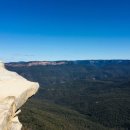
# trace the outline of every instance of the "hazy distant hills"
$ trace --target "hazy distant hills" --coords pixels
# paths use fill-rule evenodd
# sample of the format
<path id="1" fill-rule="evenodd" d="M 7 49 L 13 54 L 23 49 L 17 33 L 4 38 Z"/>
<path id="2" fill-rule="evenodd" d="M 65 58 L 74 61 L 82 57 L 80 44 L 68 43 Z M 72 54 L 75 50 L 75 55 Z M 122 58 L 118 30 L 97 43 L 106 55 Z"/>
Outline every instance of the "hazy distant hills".
<path id="1" fill-rule="evenodd" d="M 77 60 L 75 61 L 37 61 L 23 62 L 13 62 L 7 63 L 7 66 L 20 66 L 18 67 L 25 66 L 35 66 L 40 65 L 44 66 L 49 65 L 66 65 L 64 64 L 69 65 L 69 64 L 73 65 L 75 64 L 84 65 L 93 65 L 102 66 L 112 64 L 130 64 L 130 60 Z"/>
<path id="2" fill-rule="evenodd" d="M 51 115 L 47 118 L 51 118 L 52 114 L 48 109 L 44 110 L 44 100 L 48 101 L 49 107 L 59 110 L 61 106 L 65 108 L 64 115 L 66 112 L 66 107 L 72 111 L 77 111 L 78 113 L 83 115 L 82 120 L 79 124 L 80 127 L 84 120 L 88 120 L 94 124 L 90 125 L 78 128 L 81 130 L 88 129 L 98 130 L 102 129 L 106 130 L 107 128 L 115 130 L 130 130 L 130 60 L 80 60 L 76 61 L 57 61 L 53 62 L 39 61 L 23 62 L 11 63 L 7 63 L 6 66 L 9 70 L 12 70 L 17 72 L 23 76 L 30 80 L 39 82 L 41 87 L 36 97 L 36 100 L 39 101 L 41 107 L 39 108 L 41 112 L 47 112 Z M 35 110 L 38 110 L 36 101 L 33 106 L 35 108 L 32 110 L 35 114 Z M 71 120 L 75 120 L 73 128 L 68 127 L 69 130 L 73 130 L 76 123 L 76 117 Z M 36 115 L 41 122 L 42 118 L 38 112 Z M 64 122 L 65 122 L 73 117 L 69 117 L 69 119 L 64 118 Z M 55 125 L 55 129 L 60 129 L 62 128 Z M 97 124 L 103 125 L 104 127 L 97 127 Z M 55 108 L 53 104 L 59 105 Z M 60 115 L 60 110 L 58 114 L 56 111 L 56 115 Z M 49 127 L 50 130 L 54 130 L 54 128 Z M 62 122 L 57 122 L 59 125 Z M 36 116 L 33 114 L 29 116 Z M 52 119 L 55 121 L 57 118 Z M 46 130 L 44 129 L 40 128 L 42 130 Z M 49 120 L 45 120 L 48 122 Z"/>
<path id="3" fill-rule="evenodd" d="M 64 61 L 51 61 L 53 62 L 49 61 L 32 61 L 28 62 L 13 62 L 6 64 L 9 66 L 14 66 L 18 67 L 27 66 L 35 66 L 42 65 L 40 66 L 53 65 L 59 65 L 68 64 L 68 62 Z"/>
<path id="4" fill-rule="evenodd" d="M 63 83 L 69 80 L 76 80 L 80 79 L 91 80 L 115 80 L 119 81 L 126 80 L 130 79 L 130 60 L 88 60 L 82 61 L 57 61 L 53 62 L 47 61 L 41 61 L 21 62 L 16 62 L 8 63 L 7 62 L 6 67 L 12 70 L 16 71 L 27 78 L 31 79 L 35 81 L 35 80 L 45 85 L 51 84 L 55 84 L 56 82 Z M 24 72 L 25 70 L 26 72 L 26 73 Z"/>

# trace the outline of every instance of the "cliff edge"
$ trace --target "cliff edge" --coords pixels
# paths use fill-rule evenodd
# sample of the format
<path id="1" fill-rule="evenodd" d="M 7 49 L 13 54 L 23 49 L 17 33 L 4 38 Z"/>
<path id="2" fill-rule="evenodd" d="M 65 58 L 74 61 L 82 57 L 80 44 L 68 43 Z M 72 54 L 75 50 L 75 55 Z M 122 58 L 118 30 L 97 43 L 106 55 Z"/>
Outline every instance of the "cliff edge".
<path id="1" fill-rule="evenodd" d="M 35 94 L 38 90 L 39 86 L 39 84 L 34 82 L 31 82 L 27 80 L 21 76 L 14 72 L 9 71 L 5 68 L 3 63 L 1 61 L 0 63 L 0 130 L 21 130 L 22 126 L 23 125 L 19 122 L 18 118 L 17 114 L 18 115 L 20 111 L 20 107 L 28 100 L 28 98 Z"/>

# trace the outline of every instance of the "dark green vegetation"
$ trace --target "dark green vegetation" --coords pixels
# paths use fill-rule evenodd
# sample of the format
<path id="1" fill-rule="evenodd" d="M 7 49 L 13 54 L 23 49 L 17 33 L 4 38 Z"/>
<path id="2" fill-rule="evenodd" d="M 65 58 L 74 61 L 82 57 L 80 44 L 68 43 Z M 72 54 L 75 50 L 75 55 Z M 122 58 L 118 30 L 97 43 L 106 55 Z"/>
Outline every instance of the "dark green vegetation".
<path id="1" fill-rule="evenodd" d="M 34 122 L 33 130 L 49 130 L 74 130 L 88 130 L 103 130 L 101 129 L 107 130 L 107 126 L 111 130 L 112 128 L 115 130 L 130 130 L 130 60 L 110 60 L 106 61 L 102 60 L 103 61 L 81 61 L 67 62 L 63 65 L 52 65 L 44 66 L 40 65 L 32 66 L 28 66 L 28 63 L 22 63 L 25 66 L 20 66 L 21 63 L 18 63 L 7 64 L 7 68 L 17 72 L 25 77 L 30 80 L 39 82 L 41 87 L 39 91 L 33 100 L 23 108 L 22 118 L 22 122 L 24 122 L 27 127 L 32 119 Z M 28 116 L 27 120 L 24 119 L 25 114 L 26 112 Z"/>
<path id="2" fill-rule="evenodd" d="M 24 129 L 35 130 L 109 130 L 109 129 L 102 126 L 97 123 L 93 123 L 92 121 L 88 120 L 87 120 L 85 116 L 73 110 L 67 109 L 67 108 L 56 105 L 43 100 L 44 101 L 35 100 L 37 99 L 33 99 L 25 105 L 22 110 L 23 110 L 20 116 L 20 121 L 23 122 L 24 126 Z"/>

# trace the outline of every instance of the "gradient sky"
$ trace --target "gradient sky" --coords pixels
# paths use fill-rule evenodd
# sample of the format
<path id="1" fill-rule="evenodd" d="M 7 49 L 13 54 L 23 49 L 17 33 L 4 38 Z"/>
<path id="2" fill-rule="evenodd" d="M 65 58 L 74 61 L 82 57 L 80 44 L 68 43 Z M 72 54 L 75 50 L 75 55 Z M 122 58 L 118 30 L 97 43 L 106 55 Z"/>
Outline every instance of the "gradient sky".
<path id="1" fill-rule="evenodd" d="M 70 60 L 93 59 L 130 59 L 130 0 L 0 0 L 0 59 L 6 62 L 13 61 L 43 60 Z"/>

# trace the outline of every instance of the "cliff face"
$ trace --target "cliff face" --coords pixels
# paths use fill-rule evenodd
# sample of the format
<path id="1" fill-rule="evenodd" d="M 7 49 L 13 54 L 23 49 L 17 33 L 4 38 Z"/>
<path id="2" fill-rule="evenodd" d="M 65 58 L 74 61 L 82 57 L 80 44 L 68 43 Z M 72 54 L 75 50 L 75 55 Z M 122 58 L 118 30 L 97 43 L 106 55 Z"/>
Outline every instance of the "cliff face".
<path id="1" fill-rule="evenodd" d="M 63 65 L 68 63 L 64 61 L 56 61 L 58 62 L 52 61 L 32 61 L 28 62 L 18 62 L 18 65 L 16 61 L 16 63 L 14 62 L 5 64 L 8 66 L 22 67 L 26 67 L 35 66 L 40 66 L 38 65 L 42 66 L 53 65 L 53 66 L 58 65 Z"/>
<path id="2" fill-rule="evenodd" d="M 34 82 L 31 82 L 27 80 L 19 75 L 17 73 L 6 70 L 3 63 L 0 62 L 0 130 L 21 130 L 22 126 L 23 125 L 19 122 L 18 118 L 17 114 L 18 115 L 20 111 L 20 107 L 27 101 L 27 99 L 36 93 L 39 87 L 39 84 Z"/>

